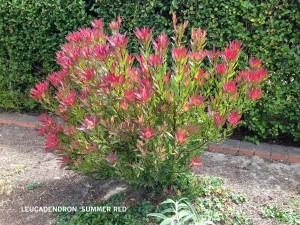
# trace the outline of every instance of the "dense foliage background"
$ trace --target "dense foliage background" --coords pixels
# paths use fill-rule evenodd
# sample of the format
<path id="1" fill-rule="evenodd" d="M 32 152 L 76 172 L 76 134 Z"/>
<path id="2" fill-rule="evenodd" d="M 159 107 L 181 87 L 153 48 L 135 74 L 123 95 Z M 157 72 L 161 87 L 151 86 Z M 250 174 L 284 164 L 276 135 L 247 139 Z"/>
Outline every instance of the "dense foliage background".
<path id="1" fill-rule="evenodd" d="M 103 0 L 49 0 L 41 1 L 27 0 L 19 1 L 0 1 L 0 107 L 5 109 L 26 110 L 31 110 L 37 107 L 33 101 L 29 99 L 28 93 L 33 84 L 42 79 L 50 72 L 56 69 L 55 62 L 55 52 L 64 41 L 64 37 L 67 33 L 80 27 L 86 26 L 95 18 L 103 18 L 106 23 L 114 19 L 119 14 L 123 17 L 122 30 L 131 36 L 136 26 L 155 26 L 156 32 L 164 32 L 170 35 L 172 30 L 172 12 L 176 12 L 180 21 L 188 20 L 191 26 L 200 27 L 208 31 L 208 49 L 214 45 L 218 48 L 224 47 L 229 41 L 237 39 L 243 42 L 245 54 L 241 58 L 244 63 L 240 63 L 243 68 L 246 64 L 250 53 L 256 57 L 262 58 L 270 74 L 270 79 L 265 88 L 267 97 L 248 112 L 244 119 L 247 127 L 254 131 L 260 137 L 292 136 L 296 140 L 300 138 L 300 78 L 299 74 L 300 70 L 299 48 L 300 24 L 299 2 L 290 0 L 246 1 L 226 0 L 135 0 L 117 0 L 113 1 Z M 137 43 L 133 42 L 131 46 L 132 50 L 137 49 Z"/>

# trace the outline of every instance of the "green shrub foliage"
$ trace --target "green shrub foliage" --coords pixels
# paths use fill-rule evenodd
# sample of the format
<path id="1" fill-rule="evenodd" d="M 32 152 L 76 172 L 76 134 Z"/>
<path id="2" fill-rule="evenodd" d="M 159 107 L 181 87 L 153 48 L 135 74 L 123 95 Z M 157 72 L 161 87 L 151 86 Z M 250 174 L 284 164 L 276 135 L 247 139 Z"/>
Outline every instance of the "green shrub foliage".
<path id="1" fill-rule="evenodd" d="M 248 61 L 250 53 L 259 58 L 263 58 L 270 73 L 270 80 L 265 86 L 266 92 L 270 94 L 255 107 L 248 111 L 244 118 L 247 126 L 263 138 L 289 135 L 296 139 L 300 139 L 300 127 L 299 123 L 300 111 L 300 100 L 299 55 L 300 19 L 298 1 L 278 0 L 261 1 L 207 0 L 153 0 L 141 1 L 117 0 L 113 1 L 99 0 L 79 1 L 81 0 L 67 1 L 49 0 L 37 2 L 28 0 L 22 5 L 19 1 L 7 1 L 0 4 L 1 17 L 0 22 L 0 100 L 0 107 L 11 108 L 28 108 L 33 107 L 31 100 L 27 99 L 29 86 L 48 72 L 54 69 L 53 56 L 64 35 L 69 31 L 90 21 L 89 16 L 96 18 L 103 18 L 106 22 L 111 21 L 120 13 L 124 22 L 120 31 L 126 31 L 128 36 L 132 35 L 135 27 L 142 24 L 149 27 L 155 26 L 155 35 L 162 31 L 168 35 L 172 34 L 171 14 L 175 11 L 181 20 L 188 20 L 191 26 L 198 27 L 209 30 L 208 37 L 210 41 L 206 47 L 210 48 L 214 47 L 222 48 L 231 40 L 241 40 L 244 47 L 240 65 L 244 67 Z M 129 46 L 133 53 L 138 51 L 138 41 L 132 41 Z"/>

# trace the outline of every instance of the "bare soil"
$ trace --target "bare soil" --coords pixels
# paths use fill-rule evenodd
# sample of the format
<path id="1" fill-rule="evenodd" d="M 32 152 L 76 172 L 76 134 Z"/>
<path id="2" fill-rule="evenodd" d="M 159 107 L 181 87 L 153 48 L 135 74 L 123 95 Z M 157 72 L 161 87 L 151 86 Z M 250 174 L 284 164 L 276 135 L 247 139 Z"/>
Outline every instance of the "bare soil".
<path id="1" fill-rule="evenodd" d="M 62 168 L 53 155 L 42 153 L 43 139 L 37 135 L 33 129 L 22 128 L 12 125 L 0 125 L 0 225 L 10 225 L 19 224 L 26 225 L 53 224 L 56 218 L 53 214 L 46 213 L 26 212 L 22 212 L 26 206 L 82 205 L 87 206 L 92 203 L 103 201 L 118 192 L 124 192 L 130 190 L 124 182 L 114 180 L 99 182 L 84 176 Z M 271 203 L 276 205 L 283 206 L 289 203 L 290 198 L 298 198 L 300 201 L 300 164 L 296 164 L 284 163 L 262 159 L 257 157 L 243 156 L 236 156 L 225 154 L 206 152 L 203 156 L 204 167 L 197 171 L 198 174 L 208 174 L 213 176 L 226 178 L 225 186 L 237 193 L 245 193 L 248 197 L 246 203 L 241 207 L 252 219 L 255 225 L 273 224 L 272 220 L 261 219 L 260 214 L 260 209 L 266 205 Z"/>

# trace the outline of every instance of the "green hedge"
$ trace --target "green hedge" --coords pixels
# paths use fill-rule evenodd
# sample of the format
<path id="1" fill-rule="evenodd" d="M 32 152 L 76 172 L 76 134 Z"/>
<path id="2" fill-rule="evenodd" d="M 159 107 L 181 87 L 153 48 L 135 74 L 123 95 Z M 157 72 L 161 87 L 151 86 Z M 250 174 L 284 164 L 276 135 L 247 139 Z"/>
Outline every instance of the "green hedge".
<path id="1" fill-rule="evenodd" d="M 0 107 L 21 110 L 29 110 L 37 106 L 34 102 L 28 98 L 28 93 L 33 84 L 41 79 L 55 68 L 55 60 L 54 53 L 59 49 L 59 45 L 64 42 L 64 37 L 68 32 L 78 28 L 78 27 L 87 25 L 92 19 L 86 14 L 87 4 L 82 0 L 48 0 L 44 1 L 28 0 L 15 0 L 7 1 L 0 1 L 0 100 Z"/>
<path id="2" fill-rule="evenodd" d="M 122 30 L 131 35 L 135 26 L 155 26 L 156 33 L 162 31 L 172 35 L 171 13 L 176 12 L 181 21 L 188 20 L 192 26 L 204 28 L 208 30 L 208 49 L 214 45 L 220 48 L 225 46 L 229 40 L 239 39 L 243 42 L 245 53 L 242 57 L 246 65 L 250 53 L 257 57 L 262 58 L 271 75 L 270 81 L 265 87 L 267 97 L 258 105 L 247 113 L 245 117 L 246 125 L 260 137 L 266 138 L 287 135 L 292 136 L 295 140 L 300 138 L 300 79 L 299 50 L 300 24 L 299 5 L 298 1 L 284 0 L 253 1 L 231 0 L 117 0 L 112 1 L 106 0 L 63 0 L 46 0 L 42 3 L 32 0 L 23 1 L 23 5 L 16 0 L 9 3 L 0 3 L 0 34 L 0 100 L 0 107 L 23 109 L 30 109 L 35 105 L 27 98 L 29 88 L 39 79 L 54 68 L 54 53 L 60 44 L 64 42 L 63 38 L 66 33 L 81 26 L 87 25 L 92 18 L 102 18 L 107 22 L 114 20 L 119 13 L 123 18 Z M 130 47 L 134 50 L 137 46 L 135 41 Z"/>

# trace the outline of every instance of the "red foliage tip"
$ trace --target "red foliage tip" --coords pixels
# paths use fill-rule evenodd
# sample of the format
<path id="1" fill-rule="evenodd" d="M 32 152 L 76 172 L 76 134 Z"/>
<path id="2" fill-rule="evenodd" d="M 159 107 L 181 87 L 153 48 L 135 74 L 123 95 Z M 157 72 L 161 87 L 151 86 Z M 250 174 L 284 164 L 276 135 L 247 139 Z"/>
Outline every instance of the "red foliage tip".
<path id="1" fill-rule="evenodd" d="M 117 153 L 112 152 L 108 152 L 109 157 L 105 158 L 105 160 L 111 163 L 115 163 L 116 162 L 118 158 L 116 154 Z"/>
<path id="2" fill-rule="evenodd" d="M 190 102 L 191 105 L 198 106 L 202 104 L 204 100 L 204 96 L 202 95 L 198 96 L 200 95 L 194 95 L 189 98 Z"/>
<path id="3" fill-rule="evenodd" d="M 141 131 L 142 138 L 149 139 L 154 136 L 153 128 L 148 125 L 146 128 Z"/>
<path id="4" fill-rule="evenodd" d="M 199 168 L 203 167 L 203 163 L 201 159 L 202 158 L 198 156 L 194 156 L 196 157 L 192 157 L 190 160 L 190 164 L 188 165 L 192 168 L 198 169 Z"/>
<path id="5" fill-rule="evenodd" d="M 262 60 L 255 58 L 254 58 L 251 56 L 249 60 L 249 64 L 252 69 L 258 69 L 260 68 L 262 64 Z"/>
<path id="6" fill-rule="evenodd" d="M 187 49 L 185 48 L 173 48 L 172 51 L 172 55 L 175 61 L 181 61 L 185 59 L 187 55 Z"/>
<path id="7" fill-rule="evenodd" d="M 225 118 L 221 115 L 218 113 L 214 113 L 214 121 L 217 126 L 222 127 L 223 126 L 225 122 Z"/>
<path id="8" fill-rule="evenodd" d="M 178 128 L 177 133 L 175 135 L 175 140 L 176 142 L 181 144 L 185 143 L 188 139 L 188 137 L 186 137 L 187 133 L 187 131 L 181 128 Z"/>
<path id="9" fill-rule="evenodd" d="M 30 97 L 36 100 L 40 100 L 41 98 L 45 97 L 45 93 L 48 91 L 49 87 L 49 82 L 47 81 L 45 81 L 35 85 L 35 88 L 32 88 L 30 92 Z"/>
<path id="10" fill-rule="evenodd" d="M 217 75 L 222 75 L 226 73 L 228 69 L 227 65 L 226 67 L 225 64 L 216 64 L 215 67 L 215 71 Z"/>

